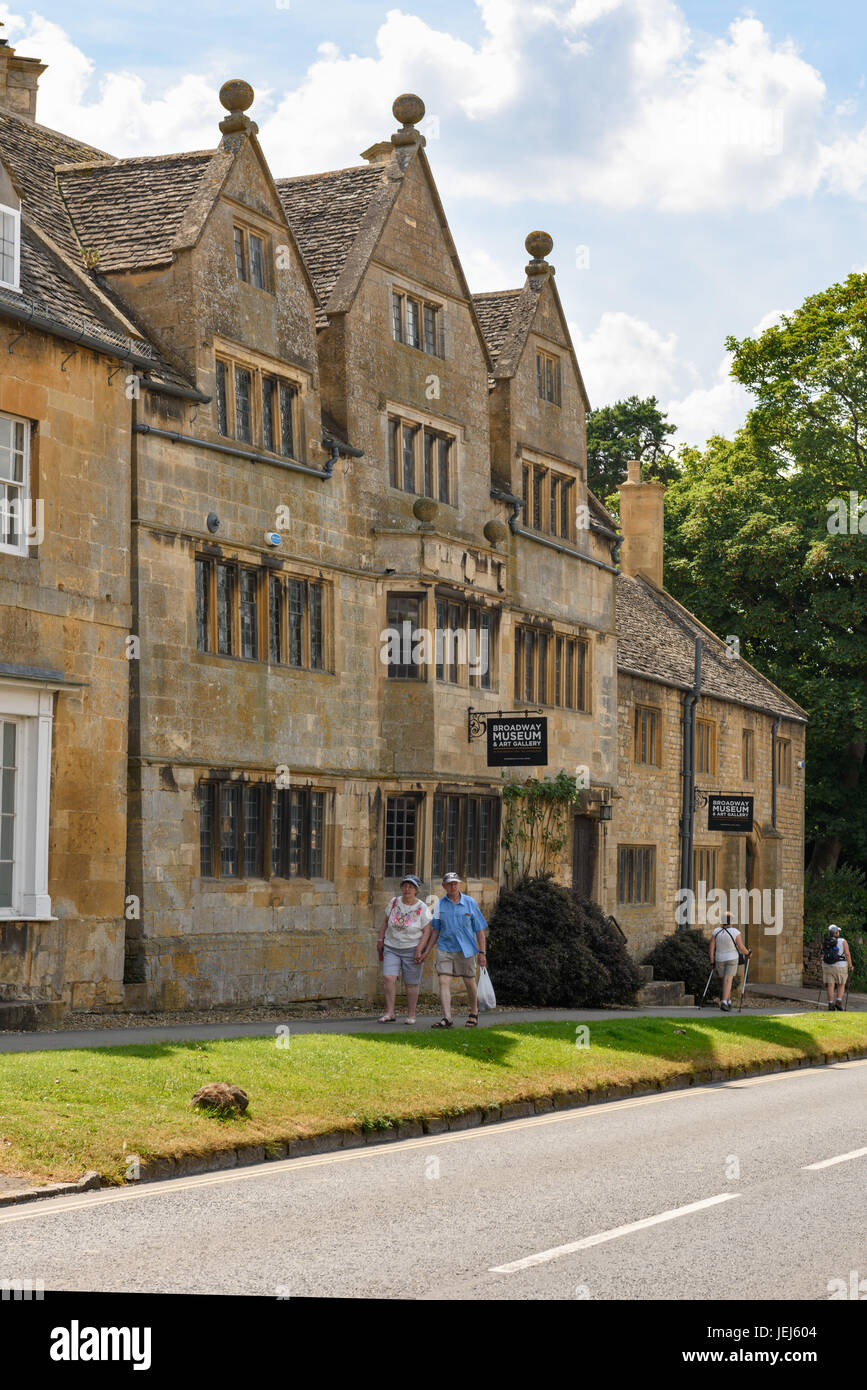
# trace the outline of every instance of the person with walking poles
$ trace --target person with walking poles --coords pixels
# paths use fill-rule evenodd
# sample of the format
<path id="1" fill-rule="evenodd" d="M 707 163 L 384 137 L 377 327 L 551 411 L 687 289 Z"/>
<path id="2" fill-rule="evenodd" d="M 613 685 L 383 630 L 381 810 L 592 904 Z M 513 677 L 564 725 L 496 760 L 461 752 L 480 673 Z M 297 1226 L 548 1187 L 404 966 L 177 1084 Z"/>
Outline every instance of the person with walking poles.
<path id="1" fill-rule="evenodd" d="M 730 1012 L 732 1007 L 730 996 L 733 982 L 741 956 L 749 957 L 752 953 L 747 948 L 737 927 L 732 926 L 730 916 L 726 915 L 721 926 L 715 928 L 710 938 L 709 953 L 711 965 L 716 971 L 721 981 L 721 992 L 720 1009 L 724 1012 Z"/>
<path id="2" fill-rule="evenodd" d="M 378 955 L 383 964 L 383 980 L 385 999 L 385 1011 L 378 1021 L 384 1023 L 396 1021 L 395 1002 L 397 979 L 402 974 L 406 993 L 407 1013 L 405 1023 L 410 1026 L 416 1022 L 416 1011 L 423 966 L 423 958 L 418 949 L 431 918 L 430 908 L 417 896 L 421 885 L 419 879 L 413 875 L 407 875 L 401 883 L 401 896 L 392 898 L 381 924 L 377 946 Z"/>
<path id="3" fill-rule="evenodd" d="M 853 967 L 849 945 L 842 936 L 840 927 L 835 924 L 830 924 L 821 946 L 823 984 L 827 987 L 828 1011 L 844 1011 L 843 996 L 848 976 Z"/>
<path id="4" fill-rule="evenodd" d="M 478 1005 L 476 975 L 477 955 L 479 964 L 485 966 L 487 958 L 485 950 L 487 924 L 475 899 L 460 890 L 460 876 L 454 872 L 447 872 L 442 881 L 446 896 L 439 901 L 437 913 L 428 927 L 418 949 L 422 959 L 436 947 L 435 964 L 443 1013 L 441 1020 L 432 1026 L 436 1028 L 451 1028 L 453 1024 L 451 1004 L 451 985 L 454 978 L 463 979 L 468 997 L 469 1012 L 465 1027 L 478 1026 Z"/>

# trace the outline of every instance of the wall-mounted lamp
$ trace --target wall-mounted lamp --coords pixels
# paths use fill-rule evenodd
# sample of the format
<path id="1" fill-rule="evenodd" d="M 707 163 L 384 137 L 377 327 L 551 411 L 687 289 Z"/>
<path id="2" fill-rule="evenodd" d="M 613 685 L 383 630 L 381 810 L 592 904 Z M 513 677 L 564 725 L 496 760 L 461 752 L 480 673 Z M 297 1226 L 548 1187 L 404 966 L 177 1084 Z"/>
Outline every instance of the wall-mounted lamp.
<path id="1" fill-rule="evenodd" d="M 602 821 L 610 821 L 612 818 L 613 808 L 610 803 L 605 802 L 600 805 L 599 812 L 599 819 Z"/>

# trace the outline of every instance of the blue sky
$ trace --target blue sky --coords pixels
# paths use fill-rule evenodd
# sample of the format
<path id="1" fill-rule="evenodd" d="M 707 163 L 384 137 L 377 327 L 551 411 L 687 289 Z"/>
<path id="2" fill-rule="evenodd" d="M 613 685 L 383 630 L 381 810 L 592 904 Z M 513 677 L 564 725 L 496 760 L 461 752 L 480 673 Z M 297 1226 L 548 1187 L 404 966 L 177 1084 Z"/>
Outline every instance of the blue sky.
<path id="1" fill-rule="evenodd" d="M 835 1 L 775 0 L 746 9 L 720 0 L 550 0 L 537 4 L 523 0 L 409 0 L 400 10 L 374 0 L 247 0 L 243 8 L 217 0 L 186 6 L 156 3 L 66 4 L 45 0 L 29 10 L 0 2 L 0 16 L 16 49 L 50 63 L 40 88 L 40 119 L 119 155 L 212 147 L 219 137 L 217 91 L 227 76 L 245 76 L 258 92 L 253 114 L 275 175 L 356 164 L 360 150 L 394 130 L 390 101 L 399 91 L 416 90 L 427 103 L 428 152 L 472 289 L 483 291 L 522 283 L 525 233 L 540 226 L 554 237 L 553 262 L 593 404 L 632 394 L 656 394 L 689 443 L 738 427 L 748 401 L 727 375 L 724 338 L 745 335 L 867 261 L 867 60 L 867 8 Z"/>

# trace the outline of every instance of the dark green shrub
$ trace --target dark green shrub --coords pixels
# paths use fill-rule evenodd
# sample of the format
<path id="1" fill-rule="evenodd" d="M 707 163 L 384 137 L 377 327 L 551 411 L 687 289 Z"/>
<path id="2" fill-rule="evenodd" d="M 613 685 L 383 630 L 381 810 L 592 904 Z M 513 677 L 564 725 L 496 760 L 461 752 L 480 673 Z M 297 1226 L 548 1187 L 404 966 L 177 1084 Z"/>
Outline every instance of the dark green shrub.
<path id="1" fill-rule="evenodd" d="M 502 890 L 490 919 L 489 965 L 499 1003 L 543 1007 L 594 1007 L 631 1001 L 641 980 L 622 943 L 597 905 L 578 901 L 570 891 L 555 883 L 550 875 L 524 878 L 512 888 Z"/>
<path id="2" fill-rule="evenodd" d="M 599 904 L 579 897 L 573 893 L 573 898 L 578 912 L 579 926 L 582 939 L 595 958 L 606 968 L 610 979 L 610 983 L 605 1003 L 631 1004 L 635 1002 L 635 996 L 642 984 L 642 977 L 630 954 L 626 943 Z"/>
<path id="3" fill-rule="evenodd" d="M 684 928 L 662 939 L 645 958 L 644 963 L 652 966 L 655 980 L 668 981 L 683 981 L 686 993 L 693 994 L 697 1004 L 703 993 L 710 969 L 709 952 L 709 939 L 698 929 Z M 720 981 L 714 971 L 706 998 L 718 998 L 720 994 Z"/>

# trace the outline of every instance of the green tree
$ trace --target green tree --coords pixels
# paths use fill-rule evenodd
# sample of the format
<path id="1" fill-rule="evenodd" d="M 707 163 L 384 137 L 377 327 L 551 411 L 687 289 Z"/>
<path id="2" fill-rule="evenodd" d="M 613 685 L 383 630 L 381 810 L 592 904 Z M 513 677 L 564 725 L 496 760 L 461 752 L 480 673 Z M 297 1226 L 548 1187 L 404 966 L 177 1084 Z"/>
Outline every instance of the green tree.
<path id="1" fill-rule="evenodd" d="M 811 848 L 810 871 L 817 874 L 842 862 L 858 865 L 867 861 L 867 779 L 864 762 L 867 739 L 867 517 L 860 514 L 858 493 L 867 480 L 867 275 L 850 275 L 846 282 L 807 299 L 803 306 L 755 339 L 728 339 L 733 374 L 757 399 L 735 441 L 713 438 L 703 451 L 685 449 L 681 455 L 682 475 L 668 490 L 666 583 L 672 593 L 715 631 L 740 637 L 740 653 L 805 708 L 810 717 L 807 739 L 807 838 Z"/>
<path id="2" fill-rule="evenodd" d="M 657 398 L 653 396 L 643 399 L 632 397 L 587 413 L 587 432 L 588 483 L 592 491 L 603 501 L 615 492 L 626 475 L 628 460 L 642 460 L 642 477 L 668 483 L 678 476 L 679 470 L 671 456 L 674 448 L 668 437 L 677 429 L 658 408 Z"/>

